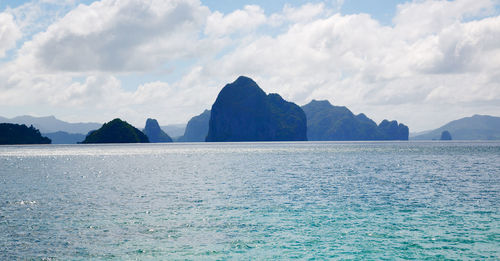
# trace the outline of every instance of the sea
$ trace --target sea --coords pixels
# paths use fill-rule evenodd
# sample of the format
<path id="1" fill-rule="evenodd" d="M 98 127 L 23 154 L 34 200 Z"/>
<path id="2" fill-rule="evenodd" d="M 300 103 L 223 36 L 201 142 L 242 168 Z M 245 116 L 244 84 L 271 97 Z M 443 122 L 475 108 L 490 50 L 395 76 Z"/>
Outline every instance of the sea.
<path id="1" fill-rule="evenodd" d="M 339 259 L 376 260 L 500 260 L 500 142 L 413 142 L 324 142 L 192 143 L 107 145 L 60 145 L 0 146 L 0 260 L 280 260 L 301 259 L 335 260 Z"/>

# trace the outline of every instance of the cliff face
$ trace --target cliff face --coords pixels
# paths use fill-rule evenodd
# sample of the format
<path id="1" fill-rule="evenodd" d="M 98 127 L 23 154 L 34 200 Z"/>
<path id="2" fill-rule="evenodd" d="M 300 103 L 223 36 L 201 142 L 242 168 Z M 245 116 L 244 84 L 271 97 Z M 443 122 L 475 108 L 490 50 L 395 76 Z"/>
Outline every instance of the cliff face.
<path id="1" fill-rule="evenodd" d="M 42 136 L 38 129 L 37 129 L 32 126 L 28 127 L 24 124 L 20 125 L 18 124 L 4 123 L 0 123 L 0 145 L 29 144 L 51 144 L 51 139 Z"/>
<path id="2" fill-rule="evenodd" d="M 235 82 L 226 85 L 221 91 L 212 107 L 207 138 L 206 141 L 216 142 L 225 141 L 298 141 L 307 140 L 306 133 L 306 119 L 305 114 L 300 107 L 293 103 L 285 101 L 277 94 L 271 94 L 267 95 L 252 79 L 241 76 Z"/>
<path id="3" fill-rule="evenodd" d="M 148 138 L 151 143 L 172 142 L 172 138 L 161 129 L 156 119 L 154 119 L 148 118 L 145 125 L 144 132 Z"/>
<path id="4" fill-rule="evenodd" d="M 367 117 L 363 114 L 354 115 L 348 108 L 341 106 L 333 106 L 327 101 L 318 101 L 314 100 L 302 107 L 307 116 L 308 140 L 330 140 L 334 141 L 349 140 L 408 140 L 408 127 L 402 124 L 398 124 L 397 121 L 390 121 L 384 120 L 378 125 L 372 120 Z"/>
<path id="5" fill-rule="evenodd" d="M 121 120 L 117 118 L 109 122 L 104 124 L 101 128 L 95 131 L 90 132 L 82 143 L 148 143 L 149 141 L 148 137 L 143 133 L 139 130 L 126 122 Z"/>
<path id="6" fill-rule="evenodd" d="M 179 142 L 204 142 L 207 136 L 209 127 L 209 123 L 211 114 L 211 110 L 205 110 L 203 113 L 190 119 L 187 125 L 183 136 L 179 138 Z"/>
<path id="7" fill-rule="evenodd" d="M 384 120 L 379 124 L 378 129 L 380 134 L 381 140 L 408 140 L 409 134 L 409 128 L 403 124 L 398 124 L 398 122 L 396 121 L 392 121 Z"/>

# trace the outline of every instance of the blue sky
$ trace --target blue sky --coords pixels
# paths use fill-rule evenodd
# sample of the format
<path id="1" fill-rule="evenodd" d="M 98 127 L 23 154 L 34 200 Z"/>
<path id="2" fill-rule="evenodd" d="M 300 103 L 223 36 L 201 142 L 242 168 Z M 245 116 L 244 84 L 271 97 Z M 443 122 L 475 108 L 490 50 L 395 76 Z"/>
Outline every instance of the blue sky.
<path id="1" fill-rule="evenodd" d="M 276 92 L 301 106 L 313 99 L 329 99 L 333 104 L 346 106 L 356 113 L 364 113 L 378 122 L 384 119 L 394 119 L 409 125 L 412 132 L 435 128 L 449 121 L 474 114 L 498 114 L 500 107 L 500 33 L 499 0 L 472 0 L 364 1 L 360 0 L 292 1 L 167 0 L 163 1 L 142 0 L 58 1 L 47 0 L 25 1 L 1 0 L 0 5 L 0 92 L 0 116 L 9 117 L 26 114 L 38 116 L 52 115 L 67 121 L 90 121 L 105 122 L 119 116 L 140 127 L 148 117 L 157 118 L 161 125 L 183 123 L 211 106 L 219 90 L 240 75 L 250 76 L 267 92 Z"/>
<path id="2" fill-rule="evenodd" d="M 372 17 L 385 24 L 390 24 L 396 9 L 397 4 L 407 2 L 402 0 L 386 0 L 382 1 L 364 0 L 345 0 L 340 7 L 340 12 L 344 14 L 349 14 L 366 13 L 371 15 Z M 245 5 L 252 4 L 262 6 L 266 12 L 272 13 L 280 11 L 283 7 L 285 5 L 299 6 L 307 2 L 312 3 L 319 3 L 323 2 L 334 7 L 338 5 L 337 1 L 322 1 L 318 0 L 312 1 L 295 1 L 279 0 L 267 1 L 263 0 L 257 1 L 248 1 L 238 0 L 234 1 L 228 0 L 205 0 L 201 1 L 212 9 L 227 13 L 240 8 Z"/>

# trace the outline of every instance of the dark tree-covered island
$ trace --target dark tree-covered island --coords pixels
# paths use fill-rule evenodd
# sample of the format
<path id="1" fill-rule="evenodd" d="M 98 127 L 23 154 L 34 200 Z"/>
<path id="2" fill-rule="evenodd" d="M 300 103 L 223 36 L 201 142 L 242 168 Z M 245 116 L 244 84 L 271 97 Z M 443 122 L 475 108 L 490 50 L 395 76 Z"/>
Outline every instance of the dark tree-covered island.
<path id="1" fill-rule="evenodd" d="M 40 131 L 32 126 L 28 127 L 23 124 L 0 123 L 0 145 L 30 144 L 50 144 L 51 140 L 48 138 L 41 135 Z"/>
<path id="2" fill-rule="evenodd" d="M 321 101 L 314 100 L 302 107 L 307 116 L 307 129 L 308 140 L 325 141 L 374 140 L 408 140 L 409 132 L 408 127 L 395 121 L 384 120 L 378 125 L 372 120 L 363 114 L 354 115 L 349 109 L 343 106 L 334 106 L 325 100 Z"/>
<path id="3" fill-rule="evenodd" d="M 148 143 L 149 141 L 148 137 L 138 129 L 127 123 L 127 122 L 117 118 L 109 122 L 104 124 L 100 129 L 90 132 L 82 143 L 144 143 Z"/>
<path id="4" fill-rule="evenodd" d="M 271 94 L 267 95 L 253 80 L 247 77 L 241 76 L 231 84 L 227 84 L 220 92 L 213 106 L 212 105 L 208 134 L 205 141 L 213 142 L 236 141 L 303 141 L 307 140 L 306 131 L 306 116 L 303 110 L 297 105 L 291 102 L 285 101 L 279 94 Z"/>
<path id="5" fill-rule="evenodd" d="M 148 138 L 150 143 L 153 143 L 172 142 L 172 138 L 166 133 L 161 129 L 156 119 L 154 119 L 148 118 L 145 125 L 144 132 Z"/>

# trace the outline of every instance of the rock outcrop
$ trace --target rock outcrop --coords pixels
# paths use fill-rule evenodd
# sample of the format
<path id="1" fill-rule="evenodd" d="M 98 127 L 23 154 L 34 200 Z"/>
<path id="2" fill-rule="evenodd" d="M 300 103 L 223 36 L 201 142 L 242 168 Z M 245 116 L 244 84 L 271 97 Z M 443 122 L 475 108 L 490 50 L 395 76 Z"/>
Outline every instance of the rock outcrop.
<path id="1" fill-rule="evenodd" d="M 206 140 L 212 142 L 235 141 L 302 141 L 307 140 L 306 131 L 307 133 L 306 116 L 303 110 L 295 104 L 284 100 L 277 94 L 271 94 L 267 95 L 253 80 L 247 77 L 241 76 L 231 84 L 227 84 L 221 91 L 212 107 L 208 133 Z"/>
<path id="2" fill-rule="evenodd" d="M 148 118 L 146 122 L 145 127 L 143 131 L 146 135 L 151 143 L 157 143 L 172 142 L 172 138 L 166 133 L 161 129 L 156 119 L 154 119 Z"/>
<path id="3" fill-rule="evenodd" d="M 449 131 L 446 130 L 442 132 L 441 135 L 440 140 L 452 140 L 452 137 Z"/>

